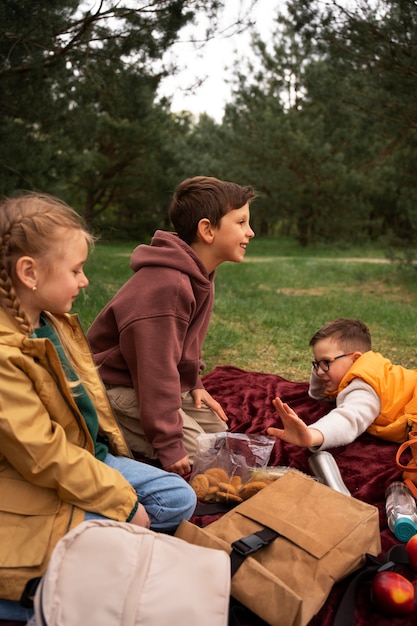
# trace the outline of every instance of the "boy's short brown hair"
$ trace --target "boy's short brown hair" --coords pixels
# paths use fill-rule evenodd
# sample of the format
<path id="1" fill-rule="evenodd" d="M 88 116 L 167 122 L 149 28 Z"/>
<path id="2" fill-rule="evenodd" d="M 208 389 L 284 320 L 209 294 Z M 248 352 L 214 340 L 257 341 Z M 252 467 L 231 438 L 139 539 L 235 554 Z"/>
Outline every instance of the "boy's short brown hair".
<path id="1" fill-rule="evenodd" d="M 369 329 L 361 320 L 348 318 L 338 318 L 326 324 L 318 331 L 314 334 L 309 343 L 310 346 L 314 346 L 319 340 L 330 338 L 338 342 L 341 348 L 345 351 L 356 351 L 365 352 L 372 349 L 372 341 Z"/>
<path id="2" fill-rule="evenodd" d="M 196 176 L 185 180 L 179 184 L 174 193 L 169 209 L 169 216 L 175 230 L 181 239 L 190 245 L 195 240 L 198 224 L 201 219 L 207 218 L 214 227 L 218 226 L 222 217 L 232 210 L 241 208 L 255 198 L 256 194 L 252 186 L 241 186 L 235 183 L 221 180 L 214 177 Z"/>

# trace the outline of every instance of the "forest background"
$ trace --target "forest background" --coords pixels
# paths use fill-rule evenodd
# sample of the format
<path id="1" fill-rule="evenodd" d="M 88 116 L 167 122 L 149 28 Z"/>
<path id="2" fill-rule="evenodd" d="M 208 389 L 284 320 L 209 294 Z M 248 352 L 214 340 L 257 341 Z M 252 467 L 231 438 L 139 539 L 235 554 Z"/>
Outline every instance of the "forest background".
<path id="1" fill-rule="evenodd" d="M 410 0 L 387 0 L 340 2 L 329 0 L 289 0 L 271 16 L 274 34 L 267 43 L 253 31 L 250 60 L 242 54 L 236 60 L 232 98 L 220 123 L 203 114 L 196 119 L 190 112 L 172 113 L 169 100 L 158 97 L 158 87 L 164 76 L 177 70 L 163 65 L 160 60 L 178 38 L 180 30 L 204 13 L 209 25 L 207 37 L 216 37 L 217 18 L 224 3 L 217 0 L 104 0 L 92 3 L 75 0 L 38 1 L 0 0 L 0 192 L 6 196 L 31 188 L 57 194 L 81 212 L 102 239 L 148 241 L 156 228 L 169 228 L 166 209 L 174 187 L 186 177 L 202 173 L 254 186 L 259 193 L 251 218 L 258 237 L 291 236 L 301 247 L 311 248 L 329 240 L 338 246 L 378 244 L 392 257 L 413 261 L 417 232 L 417 2 Z M 236 24 L 236 28 L 251 28 L 250 13 L 247 20 Z"/>

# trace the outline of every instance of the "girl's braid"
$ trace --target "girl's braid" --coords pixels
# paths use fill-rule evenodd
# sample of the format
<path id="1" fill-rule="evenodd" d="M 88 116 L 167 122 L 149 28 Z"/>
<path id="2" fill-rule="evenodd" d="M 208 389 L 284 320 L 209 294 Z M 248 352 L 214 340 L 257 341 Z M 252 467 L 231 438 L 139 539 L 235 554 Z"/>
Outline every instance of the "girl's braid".
<path id="1" fill-rule="evenodd" d="M 14 224 L 8 223 L 6 226 L 6 230 L 0 238 L 0 297 L 4 306 L 8 309 L 10 313 L 24 334 L 29 335 L 33 332 L 32 326 L 25 312 L 22 308 L 19 300 L 16 294 L 10 273 L 11 264 L 10 259 L 10 246 L 12 227 L 22 220 L 18 218 Z"/>

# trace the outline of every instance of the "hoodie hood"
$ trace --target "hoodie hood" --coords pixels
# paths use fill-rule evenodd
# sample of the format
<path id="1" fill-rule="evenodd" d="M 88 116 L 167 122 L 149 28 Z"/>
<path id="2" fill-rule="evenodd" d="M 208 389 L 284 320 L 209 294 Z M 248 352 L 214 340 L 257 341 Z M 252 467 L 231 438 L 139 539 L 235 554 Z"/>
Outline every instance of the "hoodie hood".
<path id="1" fill-rule="evenodd" d="M 154 266 L 171 268 L 187 274 L 195 280 L 200 281 L 204 278 L 211 282 L 214 272 L 209 276 L 205 267 L 199 257 L 189 245 L 179 238 L 176 233 L 157 230 L 152 239 L 150 245 L 142 244 L 136 247 L 131 256 L 130 263 L 131 269 L 135 272 L 144 267 Z"/>

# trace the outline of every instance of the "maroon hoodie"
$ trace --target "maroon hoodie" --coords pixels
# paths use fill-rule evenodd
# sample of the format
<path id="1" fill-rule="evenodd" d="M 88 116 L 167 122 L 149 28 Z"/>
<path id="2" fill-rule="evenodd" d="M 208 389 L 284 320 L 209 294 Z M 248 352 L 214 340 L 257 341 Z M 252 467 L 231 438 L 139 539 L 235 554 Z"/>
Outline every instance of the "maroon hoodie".
<path id="1" fill-rule="evenodd" d="M 182 440 L 182 421 L 178 411 L 181 406 L 181 392 L 203 387 L 200 377 L 204 364 L 201 360 L 201 350 L 209 324 L 214 300 L 214 272 L 208 275 L 203 264 L 192 248 L 173 233 L 157 230 L 150 245 L 140 244 L 133 252 L 130 265 L 135 273 L 122 287 L 98 315 L 88 331 L 87 336 L 102 378 L 106 384 L 134 387 L 140 408 L 140 416 L 145 433 L 155 449 L 163 466 L 173 464 L 187 455 Z"/>

